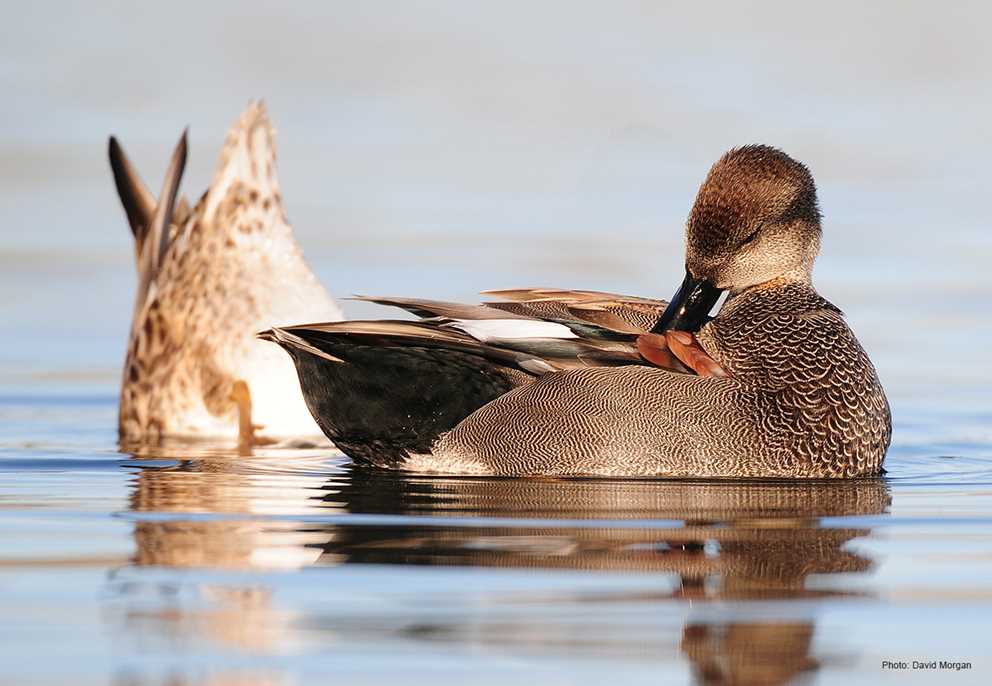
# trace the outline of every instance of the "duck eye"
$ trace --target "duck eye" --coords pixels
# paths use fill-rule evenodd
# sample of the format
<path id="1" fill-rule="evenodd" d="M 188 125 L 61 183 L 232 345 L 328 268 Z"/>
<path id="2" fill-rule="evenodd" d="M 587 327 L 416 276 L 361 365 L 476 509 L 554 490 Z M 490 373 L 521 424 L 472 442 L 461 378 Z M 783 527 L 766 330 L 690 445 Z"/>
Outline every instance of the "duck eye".
<path id="1" fill-rule="evenodd" d="M 760 227 L 756 228 L 742 241 L 741 246 L 743 246 L 753 242 L 756 239 L 760 229 Z"/>

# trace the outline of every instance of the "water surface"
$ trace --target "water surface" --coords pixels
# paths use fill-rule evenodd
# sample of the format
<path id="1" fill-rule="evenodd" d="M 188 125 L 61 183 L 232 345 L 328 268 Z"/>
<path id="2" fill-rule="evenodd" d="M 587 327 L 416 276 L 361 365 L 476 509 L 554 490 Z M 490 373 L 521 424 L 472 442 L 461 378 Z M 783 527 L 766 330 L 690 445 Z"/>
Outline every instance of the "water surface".
<path id="1" fill-rule="evenodd" d="M 20 420 L 31 438 L 6 434 L 0 454 L 0 588 L 7 620 L 0 628 L 4 674 L 9 683 L 222 684 L 290 684 L 329 674 L 353 684 L 397 679 L 415 683 L 458 682 L 598 683 L 621 676 L 624 683 L 786 683 L 794 680 L 905 683 L 907 674 L 880 671 L 881 660 L 921 658 L 972 661 L 975 670 L 941 674 L 948 683 L 979 683 L 987 657 L 987 618 L 992 602 L 992 470 L 981 450 L 958 443 L 955 456 L 895 448 L 885 478 L 832 483 L 527 480 L 404 476 L 355 468 L 326 449 L 266 449 L 248 457 L 218 446 L 175 447 L 138 455 L 117 454 L 113 448 L 114 395 L 97 393 L 72 397 L 0 396 L 0 418 Z M 103 426 L 90 441 L 64 434 L 67 414 L 71 425 Z M 954 428 L 979 432 L 988 415 Z"/>

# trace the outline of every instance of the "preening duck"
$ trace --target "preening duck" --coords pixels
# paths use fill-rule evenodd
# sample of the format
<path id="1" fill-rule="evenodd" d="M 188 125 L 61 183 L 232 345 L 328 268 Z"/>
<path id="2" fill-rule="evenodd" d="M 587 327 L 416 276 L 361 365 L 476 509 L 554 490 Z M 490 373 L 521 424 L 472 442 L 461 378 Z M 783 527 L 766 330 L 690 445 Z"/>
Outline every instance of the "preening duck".
<path id="1" fill-rule="evenodd" d="M 768 146 L 747 146 L 729 151 L 713 166 L 700 189 L 686 226 L 686 277 L 671 302 L 593 292 L 535 289 L 490 292 L 493 302 L 471 305 L 402 298 L 369 298 L 419 315 L 420 321 L 364 321 L 273 327 L 259 335 L 282 346 L 293 358 L 308 407 L 325 434 L 352 459 L 377 466 L 423 472 L 517 476 L 705 477 L 830 478 L 878 475 L 892 434 L 889 407 L 873 366 L 838 309 L 816 293 L 810 277 L 820 244 L 821 224 L 814 182 L 805 165 Z M 716 317 L 708 316 L 723 291 L 729 295 Z"/>

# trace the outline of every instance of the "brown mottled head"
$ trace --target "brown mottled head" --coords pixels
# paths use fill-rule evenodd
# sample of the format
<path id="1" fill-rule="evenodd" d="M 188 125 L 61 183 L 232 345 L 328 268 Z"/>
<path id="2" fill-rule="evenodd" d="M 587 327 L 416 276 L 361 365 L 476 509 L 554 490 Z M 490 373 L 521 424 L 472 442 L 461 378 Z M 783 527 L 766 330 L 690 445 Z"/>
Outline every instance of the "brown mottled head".
<path id="1" fill-rule="evenodd" d="M 778 150 L 767 146 L 751 145 L 729 151 L 713 166 L 701 187 L 687 224 L 687 268 L 695 277 L 706 279 L 718 288 L 737 291 L 786 275 L 807 279 L 819 249 L 820 225 L 815 186 L 810 172 L 804 165 Z"/>
<path id="2" fill-rule="evenodd" d="M 750 145 L 728 151 L 711 169 L 700 189 L 688 220 L 686 234 L 686 280 L 655 330 L 678 329 L 694 330 L 704 322 L 706 315 L 723 290 L 737 292 L 779 278 L 809 280 L 813 264 L 819 250 L 821 229 L 815 186 L 809 169 L 776 148 L 760 145 Z"/>

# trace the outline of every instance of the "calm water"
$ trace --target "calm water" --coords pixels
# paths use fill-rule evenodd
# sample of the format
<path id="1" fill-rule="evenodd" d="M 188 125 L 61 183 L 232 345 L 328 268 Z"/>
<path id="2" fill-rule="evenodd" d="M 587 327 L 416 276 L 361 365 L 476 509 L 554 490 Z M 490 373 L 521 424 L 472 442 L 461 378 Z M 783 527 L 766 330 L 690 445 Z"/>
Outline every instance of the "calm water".
<path id="1" fill-rule="evenodd" d="M 882 659 L 971 660 L 975 670 L 941 674 L 946 683 L 982 683 L 989 667 L 988 617 L 992 604 L 992 468 L 985 448 L 952 437 L 983 432 L 990 414 L 957 415 L 952 432 L 942 433 L 948 417 L 902 417 L 886 479 L 816 484 L 448 479 L 405 477 L 355 469 L 326 450 L 268 449 L 247 458 L 220 449 L 178 448 L 153 455 L 120 455 L 113 450 L 115 399 L 111 391 L 70 395 L 9 393 L 0 397 L 4 447 L 0 451 L 0 588 L 5 620 L 0 627 L 5 683 L 224 684 L 294 684 L 329 675 L 348 683 L 378 683 L 399 678 L 412 683 L 596 683 L 619 678 L 622 683 L 783 683 L 792 680 L 905 683 L 907 675 L 879 670 Z M 917 434 L 931 436 L 932 444 L 912 445 Z"/>
<path id="2" fill-rule="evenodd" d="M 988 683 L 992 677 L 992 405 L 991 232 L 988 217 L 992 51 L 985 5 L 961 3 L 938 17 L 931 4 L 703 7 L 657 3 L 495 3 L 482 8 L 444 2 L 296 4 L 294 15 L 272 7 L 178 2 L 136 12 L 123 5 L 64 7 L 7 4 L 0 43 L 0 83 L 6 96 L 0 152 L 0 683 L 22 684 L 200 685 L 342 683 L 837 683 Z M 843 310 L 875 362 L 892 404 L 895 428 L 885 479 L 843 484 L 741 484 L 404 478 L 355 470 L 331 450 L 271 449 L 243 458 L 219 446 L 177 446 L 153 455 L 120 455 L 115 446 L 116 392 L 134 284 L 130 239 L 105 166 L 105 136 L 117 132 L 154 187 L 181 126 L 193 127 L 186 192 L 196 196 L 207 182 L 226 127 L 249 97 L 266 96 L 280 136 L 280 172 L 289 214 L 314 269 L 333 291 L 467 299 L 483 288 L 548 285 L 670 296 L 681 279 L 681 225 L 708 165 L 732 144 L 775 143 L 809 164 L 819 183 L 826 225 L 816 285 Z M 883 672 L 883 661 L 971 661 L 974 669 L 958 672 Z M 369 306 L 345 302 L 349 316 L 383 315 Z"/>

